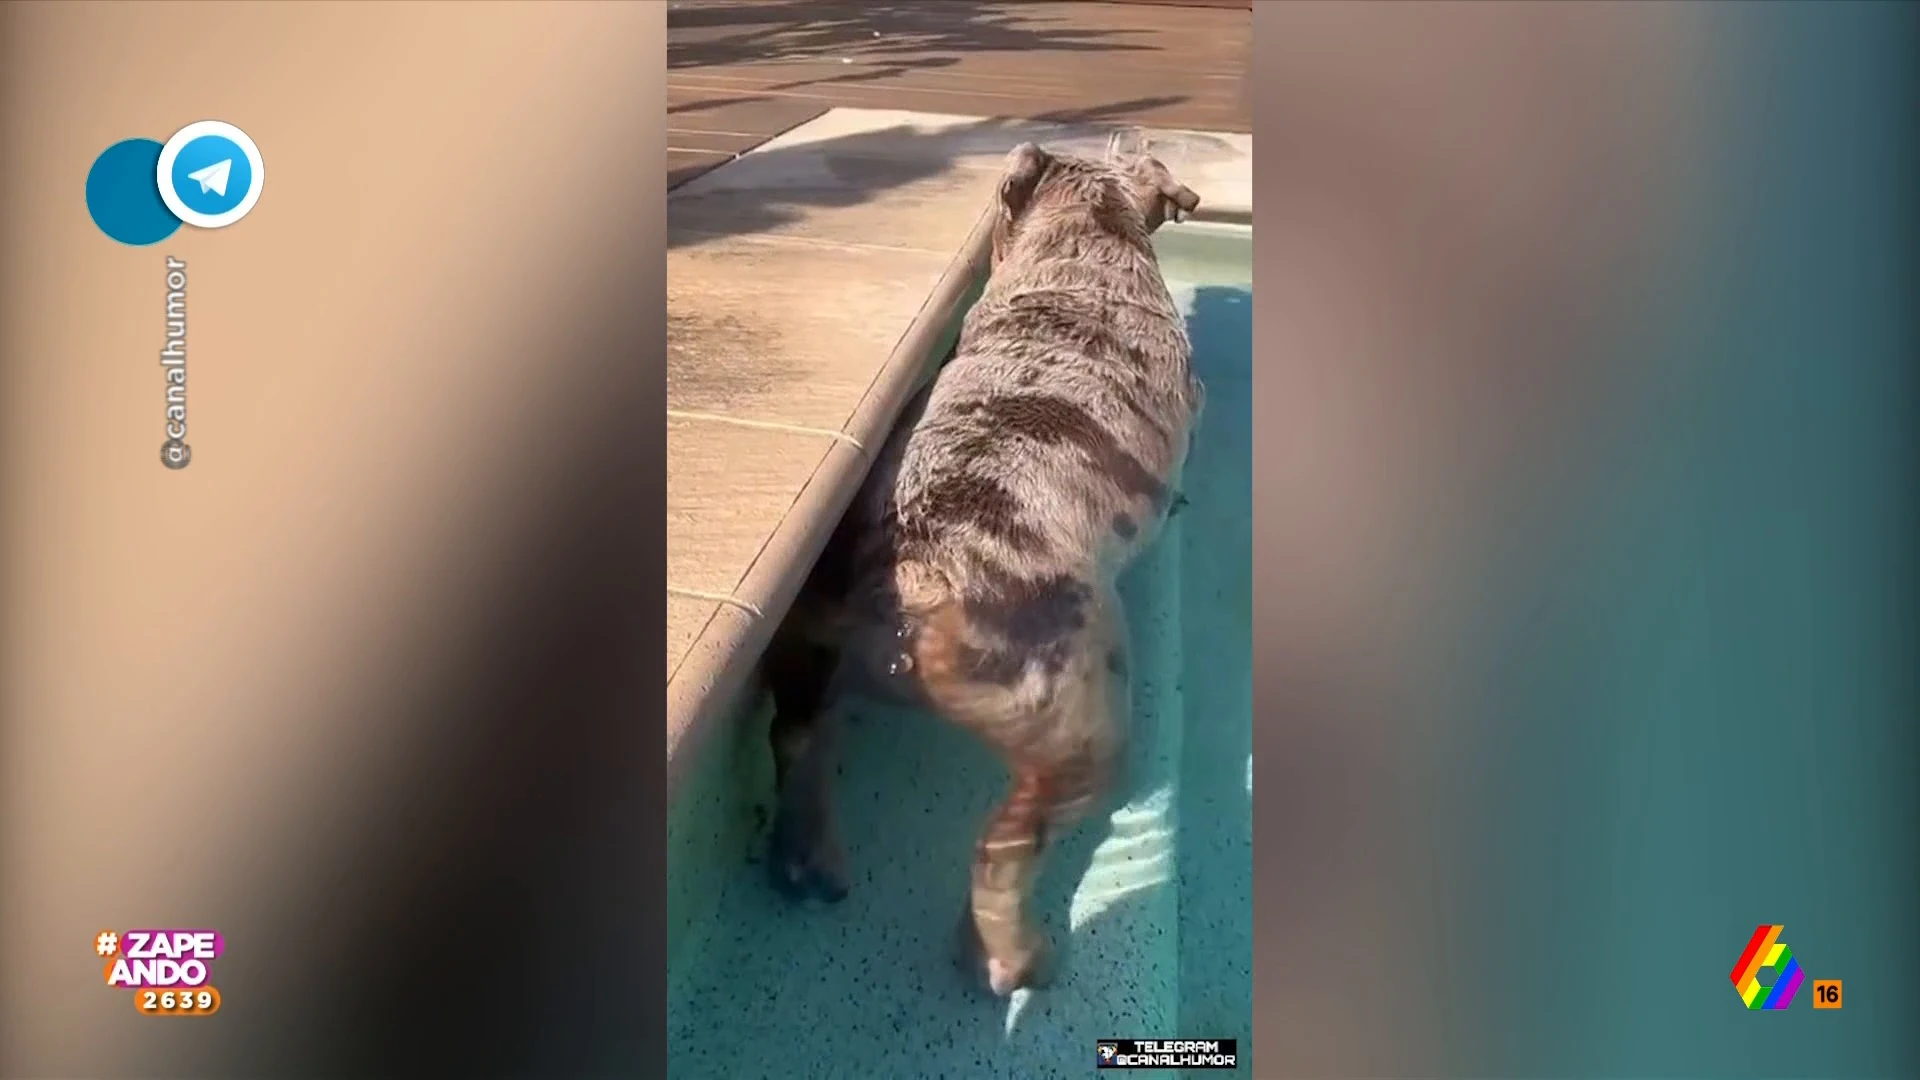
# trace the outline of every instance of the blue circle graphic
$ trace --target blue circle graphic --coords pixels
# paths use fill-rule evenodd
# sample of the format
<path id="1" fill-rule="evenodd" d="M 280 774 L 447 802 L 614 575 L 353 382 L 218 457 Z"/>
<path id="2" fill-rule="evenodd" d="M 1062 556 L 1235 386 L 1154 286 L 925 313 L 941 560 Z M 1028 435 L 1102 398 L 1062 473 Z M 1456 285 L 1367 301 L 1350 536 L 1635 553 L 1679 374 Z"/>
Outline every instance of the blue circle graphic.
<path id="1" fill-rule="evenodd" d="M 183 146 L 171 167 L 172 186 L 179 198 L 190 211 L 210 216 L 230 212 L 244 200 L 252 185 L 252 170 L 245 152 L 233 140 L 217 135 L 202 135 Z M 193 178 L 195 173 L 201 173 L 201 179 Z"/>
<path id="2" fill-rule="evenodd" d="M 182 223 L 166 206 L 159 192 L 156 173 L 163 144 L 153 140 L 135 138 L 116 143 L 100 154 L 88 172 L 85 188 L 86 203 L 92 220 L 107 236 L 125 245 L 142 246 L 154 244 L 172 235 Z"/>

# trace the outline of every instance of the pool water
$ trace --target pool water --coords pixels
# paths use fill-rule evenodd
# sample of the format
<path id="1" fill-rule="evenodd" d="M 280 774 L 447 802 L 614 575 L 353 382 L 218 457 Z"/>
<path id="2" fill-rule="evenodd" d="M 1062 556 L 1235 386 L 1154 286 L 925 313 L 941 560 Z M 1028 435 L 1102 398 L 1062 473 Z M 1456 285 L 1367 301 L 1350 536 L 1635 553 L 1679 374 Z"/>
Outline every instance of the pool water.
<path id="1" fill-rule="evenodd" d="M 1120 581 L 1133 639 L 1134 714 L 1126 785 L 1109 816 L 1090 819 L 1052 848 L 1035 907 L 1061 955 L 1053 986 L 996 1001 L 961 976 L 950 959 L 976 833 L 1007 783 L 1002 767 L 965 733 L 915 711 L 850 702 L 839 798 L 853 890 L 839 905 L 792 905 L 773 890 L 757 857 L 770 786 L 762 712 L 715 756 L 706 790 L 688 792 L 670 824 L 669 1073 L 676 1078 L 1085 1077 L 1099 1038 L 1238 1038 L 1242 1074 L 1251 1059 L 1251 232 L 1248 228 L 1190 223 L 1160 233 L 1162 268 L 1185 312 L 1208 402 L 1181 485 L 1185 500 L 1159 541 Z"/>

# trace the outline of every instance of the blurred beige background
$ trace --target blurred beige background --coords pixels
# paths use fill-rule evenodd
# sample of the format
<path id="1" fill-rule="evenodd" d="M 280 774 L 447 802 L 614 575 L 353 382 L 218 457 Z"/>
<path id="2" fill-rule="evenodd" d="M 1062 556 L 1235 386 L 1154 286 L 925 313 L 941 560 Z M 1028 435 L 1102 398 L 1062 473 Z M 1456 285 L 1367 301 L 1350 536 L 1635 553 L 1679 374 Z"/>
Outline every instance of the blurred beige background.
<path id="1" fill-rule="evenodd" d="M 587 759 L 541 757 L 526 732 L 617 763 L 557 785 L 607 798 L 618 766 L 629 789 L 658 766 L 658 625 L 663 43 L 661 4 L 7 4 L 0 75 L 7 208 L 0 230 L 0 354 L 5 360 L 4 729 L 0 733 L 1 1074 L 38 1077 L 350 1071 L 393 1056 L 375 1046 L 410 1008 L 439 1008 L 455 1029 L 501 1026 L 485 1008 L 423 1004 L 375 984 L 371 958 L 441 898 L 486 888 L 511 896 L 520 936 L 605 929 L 574 903 L 597 863 L 608 901 L 648 904 L 658 843 L 643 799 L 558 812 L 559 801 L 513 802 Z M 94 156 L 121 138 L 166 136 L 203 117 L 232 121 L 256 139 L 268 168 L 262 200 L 242 223 L 134 250 L 109 240 L 89 221 L 81 191 Z M 225 1009 L 209 1022 L 141 1019 L 85 951 L 95 931 L 138 924 L 210 926 L 226 933 L 231 957 L 213 965 Z M 170 473 L 161 464 L 164 258 L 188 262 L 190 468 Z M 644 1043 L 589 1007 L 548 1035 L 581 1056 Z M 482 1053 L 532 1052 L 501 1043 L 443 1051 L 436 1069 Z M 435 957 L 452 982 L 459 959 Z"/>

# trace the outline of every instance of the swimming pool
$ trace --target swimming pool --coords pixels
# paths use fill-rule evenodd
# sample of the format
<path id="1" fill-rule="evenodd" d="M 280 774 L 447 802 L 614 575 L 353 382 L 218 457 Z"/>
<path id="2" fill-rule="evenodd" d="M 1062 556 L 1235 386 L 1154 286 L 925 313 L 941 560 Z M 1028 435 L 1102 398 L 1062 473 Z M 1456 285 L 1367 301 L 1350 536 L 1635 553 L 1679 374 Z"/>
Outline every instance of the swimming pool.
<path id="1" fill-rule="evenodd" d="M 794 906 L 774 892 L 758 862 L 771 785 L 763 709 L 707 752 L 669 818 L 669 1073 L 676 1078 L 847 1077 L 1081 1077 L 1092 1069 L 1097 1038 L 1238 1038 L 1243 1073 L 1251 1056 L 1251 230 L 1245 227 L 1189 222 L 1157 237 L 1163 271 L 1185 313 L 1208 399 L 1182 484 L 1185 500 L 1160 540 L 1120 582 L 1133 636 L 1134 725 L 1123 806 L 1064 837 L 1051 853 L 1035 907 L 1064 961 L 1053 987 L 996 1002 L 961 977 L 951 962 L 952 931 L 965 895 L 967 866 L 977 831 L 1006 784 L 1002 767 L 967 735 L 927 715 L 854 701 L 838 797 L 853 889 L 839 905 Z"/>

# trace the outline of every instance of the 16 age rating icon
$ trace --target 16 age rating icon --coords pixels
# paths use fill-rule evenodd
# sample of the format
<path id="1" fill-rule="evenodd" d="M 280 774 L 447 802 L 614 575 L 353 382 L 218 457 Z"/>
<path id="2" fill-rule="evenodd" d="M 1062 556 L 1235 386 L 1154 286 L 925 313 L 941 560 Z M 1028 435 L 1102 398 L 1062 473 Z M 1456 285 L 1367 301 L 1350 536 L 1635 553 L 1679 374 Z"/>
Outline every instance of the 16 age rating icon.
<path id="1" fill-rule="evenodd" d="M 94 938 L 95 955 L 105 962 L 104 979 L 110 988 L 132 990 L 136 1009 L 143 1015 L 180 1016 L 210 1016 L 221 1007 L 221 994 L 210 982 L 209 964 L 224 954 L 224 936 L 214 930 L 101 930 Z"/>

